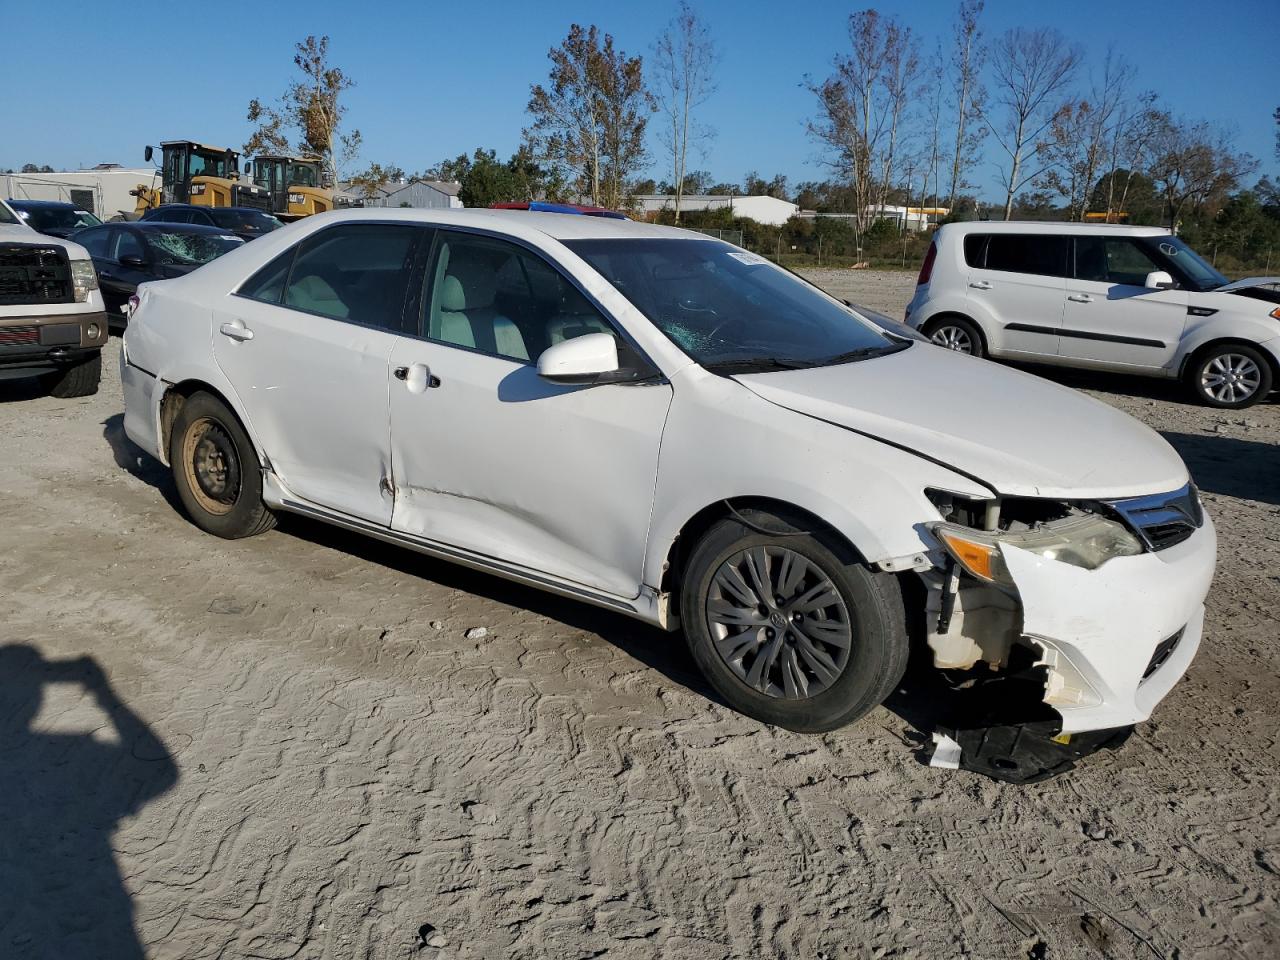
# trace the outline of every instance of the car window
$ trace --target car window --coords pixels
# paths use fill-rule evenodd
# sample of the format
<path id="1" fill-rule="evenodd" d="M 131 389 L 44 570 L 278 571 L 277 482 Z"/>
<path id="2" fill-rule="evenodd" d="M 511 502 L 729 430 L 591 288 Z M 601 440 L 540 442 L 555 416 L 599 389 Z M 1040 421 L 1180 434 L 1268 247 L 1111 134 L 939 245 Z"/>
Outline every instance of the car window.
<path id="1" fill-rule="evenodd" d="M 264 302 L 277 304 L 281 302 L 283 292 L 297 248 L 293 247 L 272 260 L 253 275 L 238 291 L 239 295 Z"/>
<path id="2" fill-rule="evenodd" d="M 403 309 L 417 242 L 425 231 L 413 225 L 348 224 L 323 230 L 307 238 L 299 247 L 284 295 L 284 305 L 320 315 L 390 330 L 402 330 Z"/>
<path id="3" fill-rule="evenodd" d="M 0 224 L 13 225 L 20 223 L 17 217 L 11 212 L 9 207 L 0 201 Z"/>
<path id="4" fill-rule="evenodd" d="M 130 230 L 118 229 L 113 231 L 115 235 L 109 246 L 108 258 L 119 262 L 123 257 L 130 256 L 142 258 L 146 256 L 144 245 L 138 236 Z"/>
<path id="5" fill-rule="evenodd" d="M 1075 240 L 1076 276 L 1080 280 L 1136 286 L 1143 286 L 1147 275 L 1151 272 L 1164 269 L 1132 239 L 1082 236 Z"/>
<path id="6" fill-rule="evenodd" d="M 1065 236 L 993 233 L 987 236 L 985 263 L 971 263 L 970 265 L 998 271 L 1057 277 L 1067 277 L 1067 240 Z"/>
<path id="7" fill-rule="evenodd" d="M 487 238 L 442 232 L 431 271 L 431 297 L 423 300 L 427 316 L 426 335 L 433 340 L 520 362 L 534 362 L 548 346 L 589 333 L 616 333 L 606 319 L 572 283 L 540 257 L 515 244 Z"/>
<path id="8" fill-rule="evenodd" d="M 147 242 L 156 262 L 169 265 L 186 266 L 201 265 L 245 244 L 239 237 L 227 235 L 213 235 L 204 233 L 155 231 L 147 234 Z"/>
<path id="9" fill-rule="evenodd" d="M 190 222 L 190 211 L 179 209 L 169 209 L 159 208 L 150 212 L 145 219 L 164 222 L 177 223 L 186 223 Z"/>
<path id="10" fill-rule="evenodd" d="M 82 230 L 76 233 L 72 239 L 86 249 L 92 258 L 105 258 L 111 230 L 105 227 Z"/>

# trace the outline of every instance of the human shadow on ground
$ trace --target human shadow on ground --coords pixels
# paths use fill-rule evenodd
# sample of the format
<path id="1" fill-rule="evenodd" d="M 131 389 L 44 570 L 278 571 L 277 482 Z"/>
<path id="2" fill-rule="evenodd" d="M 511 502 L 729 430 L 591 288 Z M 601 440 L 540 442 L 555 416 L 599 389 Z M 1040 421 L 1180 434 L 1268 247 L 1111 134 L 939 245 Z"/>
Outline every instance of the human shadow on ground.
<path id="1" fill-rule="evenodd" d="M 0 848 L 0 951 L 5 957 L 56 960 L 74 957 L 131 960 L 145 956 L 133 923 L 133 906 L 112 849 L 112 835 L 122 817 L 132 815 L 177 784 L 178 772 L 174 759 L 150 728 L 119 699 L 97 662 L 91 656 L 70 660 L 48 660 L 26 643 L 0 646 Z M 110 720 L 109 733 L 56 733 L 36 725 L 47 687 L 57 684 L 77 685 Z"/>

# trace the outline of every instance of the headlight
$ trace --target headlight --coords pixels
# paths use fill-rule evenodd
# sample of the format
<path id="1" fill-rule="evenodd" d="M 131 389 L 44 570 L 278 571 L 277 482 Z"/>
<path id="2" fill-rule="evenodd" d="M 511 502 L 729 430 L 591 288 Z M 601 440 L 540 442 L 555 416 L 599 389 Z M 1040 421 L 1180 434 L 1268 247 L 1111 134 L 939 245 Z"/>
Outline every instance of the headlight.
<path id="1" fill-rule="evenodd" d="M 966 571 L 982 580 L 1012 585 L 1013 581 L 1004 562 L 1000 547 L 1003 543 L 1022 549 L 1049 560 L 1054 560 L 1089 570 L 1096 569 L 1115 557 L 1138 555 L 1142 552 L 1141 543 L 1122 525 L 1099 515 L 1086 514 L 1044 524 L 1029 530 L 1014 532 L 982 531 L 950 523 L 937 523 L 932 529 L 949 553 Z"/>
<path id="2" fill-rule="evenodd" d="M 71 260 L 70 265 L 72 282 L 75 302 L 85 302 L 90 292 L 98 288 L 98 279 L 92 260 Z"/>
<path id="3" fill-rule="evenodd" d="M 301 204 L 304 202 L 304 195 L 300 193 L 294 193 L 290 192 L 288 196 L 288 203 Z"/>
<path id="4" fill-rule="evenodd" d="M 192 196 L 203 195 L 206 190 L 206 184 L 201 183 L 199 184 L 192 184 L 190 192 Z"/>

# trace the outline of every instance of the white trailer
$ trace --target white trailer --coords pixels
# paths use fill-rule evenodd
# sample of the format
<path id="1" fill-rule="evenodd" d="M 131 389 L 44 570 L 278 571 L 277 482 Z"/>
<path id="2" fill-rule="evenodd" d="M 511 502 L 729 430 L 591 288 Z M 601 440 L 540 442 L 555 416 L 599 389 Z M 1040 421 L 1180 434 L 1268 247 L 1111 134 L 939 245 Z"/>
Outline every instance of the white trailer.
<path id="1" fill-rule="evenodd" d="M 75 204 L 78 208 L 88 210 L 104 221 L 133 213 L 137 201 L 129 192 L 140 184 L 151 185 L 153 178 L 158 179 L 158 171 L 148 167 L 130 169 L 122 168 L 44 173 L 14 174 L 0 174 L 0 198 L 61 201 Z"/>

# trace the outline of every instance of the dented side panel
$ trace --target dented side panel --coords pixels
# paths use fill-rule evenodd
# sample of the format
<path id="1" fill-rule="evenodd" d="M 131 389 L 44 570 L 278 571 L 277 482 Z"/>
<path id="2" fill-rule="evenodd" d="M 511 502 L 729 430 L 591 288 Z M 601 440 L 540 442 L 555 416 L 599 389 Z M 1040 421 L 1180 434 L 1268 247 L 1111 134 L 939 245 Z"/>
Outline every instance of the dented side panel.
<path id="1" fill-rule="evenodd" d="M 1049 668 L 1045 701 L 1062 715 L 1064 732 L 1111 728 L 1144 721 L 1187 669 L 1201 640 L 1204 606 L 1216 559 L 1216 532 L 1207 515 L 1203 527 L 1185 542 L 1162 552 L 1115 558 L 1095 570 L 1084 570 L 1005 545 L 1001 549 L 1020 596 L 1024 636 L 1041 649 L 1041 660 Z M 1180 638 L 1168 660 L 1143 679 L 1158 644 L 1181 632 Z"/>
<path id="2" fill-rule="evenodd" d="M 575 386 L 556 385 L 539 377 L 534 366 L 426 341 L 405 339 L 395 349 L 392 366 L 426 365 L 440 385 L 415 392 L 403 383 L 392 382 L 390 400 L 394 496 L 393 530 L 448 544 L 626 598 L 639 596 L 644 548 L 652 509 L 660 440 L 673 393 L 670 384 Z"/>

